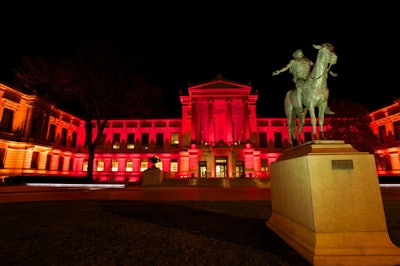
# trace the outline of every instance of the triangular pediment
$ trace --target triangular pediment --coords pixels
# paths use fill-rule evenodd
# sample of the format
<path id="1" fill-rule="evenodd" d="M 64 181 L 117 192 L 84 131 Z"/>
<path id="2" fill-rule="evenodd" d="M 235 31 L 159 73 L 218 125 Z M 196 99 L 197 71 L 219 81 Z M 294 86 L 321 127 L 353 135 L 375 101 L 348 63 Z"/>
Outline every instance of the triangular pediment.
<path id="1" fill-rule="evenodd" d="M 219 74 L 216 79 L 209 81 L 193 85 L 188 83 L 188 97 L 204 98 L 207 97 L 215 97 L 219 98 L 234 97 L 238 98 L 241 97 L 247 97 L 251 95 L 254 96 L 258 94 L 258 92 L 252 93 L 252 87 L 250 82 L 246 84 L 229 80 L 223 79 Z M 185 95 L 181 95 L 181 100 L 185 97 Z"/>
<path id="2" fill-rule="evenodd" d="M 189 86 L 189 90 L 193 90 L 212 89 L 240 89 L 251 90 L 251 85 L 232 81 L 223 79 L 218 79 L 217 77 L 217 79 L 195 85 Z"/>
<path id="3" fill-rule="evenodd" d="M 241 86 L 236 85 L 238 84 L 223 82 L 224 81 L 220 81 L 218 82 L 207 84 L 201 87 L 202 88 L 240 88 Z"/>

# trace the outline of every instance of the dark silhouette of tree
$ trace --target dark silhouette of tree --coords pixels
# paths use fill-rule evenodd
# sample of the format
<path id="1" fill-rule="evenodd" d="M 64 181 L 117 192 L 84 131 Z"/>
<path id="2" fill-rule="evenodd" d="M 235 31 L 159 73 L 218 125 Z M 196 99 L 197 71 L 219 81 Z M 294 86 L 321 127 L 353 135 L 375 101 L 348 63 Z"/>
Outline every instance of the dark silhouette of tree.
<path id="1" fill-rule="evenodd" d="M 351 144 L 355 149 L 359 151 L 373 153 L 376 148 L 379 144 L 379 139 L 373 132 L 370 127 L 370 119 L 367 108 L 363 105 L 354 102 L 348 99 L 341 100 L 333 100 L 330 105 L 331 109 L 335 111 L 335 114 L 326 118 L 326 122 L 330 127 L 326 132 L 327 139 L 338 140 L 343 140 L 347 143 Z"/>
<path id="2" fill-rule="evenodd" d="M 42 56 L 30 57 L 22 57 L 22 63 L 21 67 L 14 69 L 15 79 L 15 86 L 23 90 L 37 91 L 39 95 L 47 98 L 63 109 L 81 117 L 85 120 L 86 140 L 86 145 L 88 152 L 88 165 L 87 178 L 93 181 L 93 166 L 95 155 L 95 151 L 107 122 L 111 118 L 140 118 L 152 116 L 159 117 L 165 110 L 164 97 L 160 87 L 152 87 L 137 70 L 141 63 L 128 57 L 117 46 L 107 43 L 86 42 L 83 46 L 79 47 L 71 53 L 54 58 L 46 58 Z"/>

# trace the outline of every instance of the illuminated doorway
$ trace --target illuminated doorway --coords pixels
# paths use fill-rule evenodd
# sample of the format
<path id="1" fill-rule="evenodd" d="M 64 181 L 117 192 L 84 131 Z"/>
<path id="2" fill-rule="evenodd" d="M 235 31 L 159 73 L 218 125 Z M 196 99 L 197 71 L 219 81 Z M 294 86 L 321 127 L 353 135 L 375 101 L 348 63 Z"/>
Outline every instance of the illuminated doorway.
<path id="1" fill-rule="evenodd" d="M 222 156 L 218 156 L 215 161 L 216 167 L 216 177 L 218 178 L 227 177 L 227 157 Z"/>
<path id="2" fill-rule="evenodd" d="M 202 178 L 207 178 L 207 166 L 206 161 L 199 161 L 199 177 Z"/>
<path id="3" fill-rule="evenodd" d="M 235 169 L 236 177 L 241 178 L 239 177 L 244 177 L 244 165 L 243 161 L 236 161 L 236 167 Z"/>

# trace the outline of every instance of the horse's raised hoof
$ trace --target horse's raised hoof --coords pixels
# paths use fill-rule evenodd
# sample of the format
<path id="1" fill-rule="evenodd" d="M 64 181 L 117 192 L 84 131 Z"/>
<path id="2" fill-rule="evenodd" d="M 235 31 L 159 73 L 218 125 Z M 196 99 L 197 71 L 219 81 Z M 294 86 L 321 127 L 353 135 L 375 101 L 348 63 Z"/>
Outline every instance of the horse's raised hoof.
<path id="1" fill-rule="evenodd" d="M 325 110 L 325 114 L 332 115 L 336 113 L 334 112 L 333 112 L 329 107 Z"/>

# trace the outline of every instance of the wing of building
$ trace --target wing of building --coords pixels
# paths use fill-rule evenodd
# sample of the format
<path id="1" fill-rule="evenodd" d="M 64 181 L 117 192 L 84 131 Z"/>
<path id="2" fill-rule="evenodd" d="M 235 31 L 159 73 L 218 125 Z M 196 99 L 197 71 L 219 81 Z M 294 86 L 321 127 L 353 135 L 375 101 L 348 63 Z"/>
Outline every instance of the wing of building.
<path id="1" fill-rule="evenodd" d="M 269 178 L 269 165 L 276 160 L 286 148 L 290 148 L 286 117 L 278 118 L 257 118 L 256 105 L 258 94 L 250 85 L 226 80 L 218 77 L 214 80 L 187 87 L 187 93 L 179 95 L 182 106 L 182 116 L 168 119 L 120 119 L 110 120 L 104 130 L 101 143 L 96 150 L 94 165 L 94 179 L 101 181 L 126 181 L 138 182 L 143 176 L 143 172 L 151 166 L 149 160 L 152 156 L 158 156 L 161 160 L 157 164 L 167 178 Z M 0 176 L 31 175 L 51 175 L 85 176 L 87 167 L 87 151 L 85 147 L 85 123 L 83 119 L 59 109 L 53 104 L 34 94 L 26 94 L 0 83 Z M 381 141 L 386 145 L 376 153 L 382 158 L 386 158 L 388 167 L 392 170 L 400 170 L 399 154 L 400 124 L 400 110 L 398 101 L 384 109 L 370 113 L 373 120 L 371 126 L 375 133 L 381 136 Z M 312 140 L 312 127 L 308 122 L 304 128 L 302 137 L 305 142 Z"/>
<path id="2" fill-rule="evenodd" d="M 371 120 L 370 126 L 373 131 L 379 138 L 381 145 L 375 152 L 378 172 L 379 172 L 383 175 L 387 172 L 394 174 L 400 174 L 400 156 L 399 158 L 400 150 L 400 99 L 397 99 L 392 103 L 379 109 L 369 113 Z"/>

